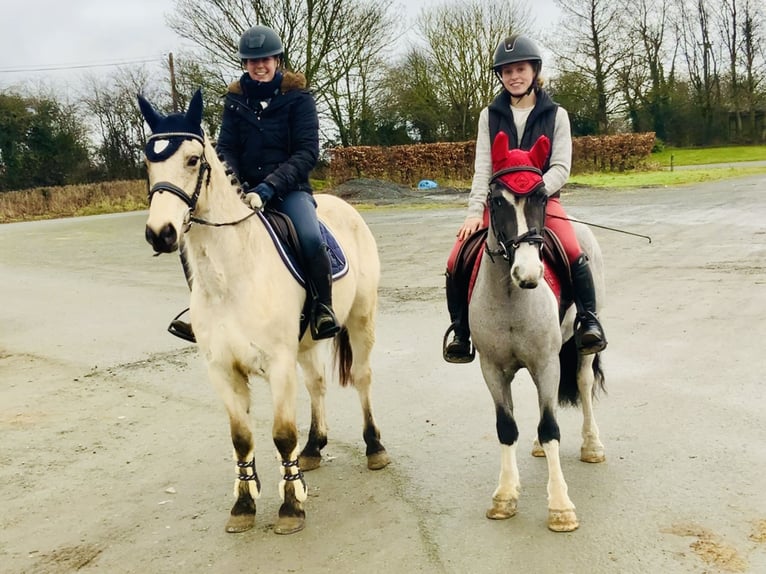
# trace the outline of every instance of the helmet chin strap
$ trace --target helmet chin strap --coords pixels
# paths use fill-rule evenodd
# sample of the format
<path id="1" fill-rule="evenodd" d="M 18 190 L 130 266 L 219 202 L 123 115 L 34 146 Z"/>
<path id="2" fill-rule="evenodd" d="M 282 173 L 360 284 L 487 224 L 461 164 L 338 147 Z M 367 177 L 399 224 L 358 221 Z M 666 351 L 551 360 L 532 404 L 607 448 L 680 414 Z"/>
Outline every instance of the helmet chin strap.
<path id="1" fill-rule="evenodd" d="M 532 81 L 526 91 L 520 96 L 515 96 L 509 92 L 511 99 L 512 103 L 518 103 L 524 98 L 529 95 L 534 91 L 536 91 L 536 87 L 538 83 L 538 75 L 537 72 L 534 76 Z"/>
<path id="2" fill-rule="evenodd" d="M 516 103 L 520 102 L 523 98 L 529 95 L 534 91 L 535 91 L 538 83 L 538 78 L 539 72 L 536 72 L 529 87 L 527 89 L 521 96 L 516 96 L 509 92 L 512 103 Z M 505 86 L 502 80 L 502 76 L 495 70 L 495 74 L 498 79 L 505 90 Z"/>

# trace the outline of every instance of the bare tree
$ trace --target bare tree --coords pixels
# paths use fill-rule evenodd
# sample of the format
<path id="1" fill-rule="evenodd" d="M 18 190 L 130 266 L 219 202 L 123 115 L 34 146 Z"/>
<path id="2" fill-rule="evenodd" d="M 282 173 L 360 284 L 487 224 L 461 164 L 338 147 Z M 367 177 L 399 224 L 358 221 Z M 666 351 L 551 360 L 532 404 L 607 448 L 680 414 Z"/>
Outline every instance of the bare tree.
<path id="1" fill-rule="evenodd" d="M 698 137 L 700 144 L 712 141 L 714 134 L 714 117 L 720 101 L 720 80 L 716 55 L 720 47 L 714 43 L 714 33 L 709 0 L 680 0 L 680 16 L 678 21 L 679 39 L 686 63 L 689 80 L 693 90 L 694 103 L 699 111 L 702 130 Z"/>
<path id="2" fill-rule="evenodd" d="M 622 16 L 625 12 L 623 4 L 612 0 L 555 0 L 562 12 L 566 26 L 561 26 L 553 49 L 558 58 L 559 69 L 569 72 L 577 72 L 582 76 L 591 79 L 598 95 L 597 115 L 596 120 L 599 133 L 608 133 L 610 116 L 618 110 L 621 104 L 617 76 L 621 66 L 631 60 L 632 45 L 627 35 L 627 27 L 622 20 Z"/>
<path id="3" fill-rule="evenodd" d="M 107 179 L 134 179 L 141 176 L 143 161 L 143 146 L 147 136 L 143 119 L 138 109 L 136 94 L 141 93 L 155 102 L 162 102 L 163 98 L 159 90 L 149 82 L 149 76 L 145 68 L 120 68 L 113 77 L 99 77 L 91 76 L 88 80 L 88 91 L 81 96 L 83 104 L 96 122 L 95 128 L 100 135 L 100 141 L 97 146 L 96 155 Z M 170 111 L 172 106 L 170 100 L 165 98 L 163 109 Z"/>
<path id="4" fill-rule="evenodd" d="M 450 140 L 465 140 L 475 137 L 479 112 L 491 99 L 498 86 L 497 81 L 491 71 L 492 58 L 495 47 L 506 35 L 528 31 L 531 18 L 527 3 L 499 0 L 471 0 L 467 2 L 449 2 L 427 8 L 419 16 L 416 27 L 426 43 L 426 51 L 439 96 L 445 104 L 450 114 L 448 125 Z"/>
<path id="5" fill-rule="evenodd" d="M 343 145 L 355 143 L 360 132 L 359 126 L 374 80 L 376 58 L 384 54 L 391 41 L 395 27 L 388 15 L 391 0 L 275 0 L 268 2 L 240 0 L 178 0 L 175 14 L 169 18 L 169 25 L 182 37 L 190 41 L 199 51 L 198 58 L 209 63 L 207 69 L 240 73 L 241 67 L 237 52 L 239 38 L 246 29 L 257 24 L 267 25 L 277 32 L 284 44 L 286 68 L 303 73 L 316 96 L 320 110 L 331 119 Z"/>
<path id="6" fill-rule="evenodd" d="M 744 68 L 744 97 L 749 119 L 749 133 L 751 140 L 757 137 L 756 109 L 760 105 L 766 104 L 766 94 L 761 88 L 766 82 L 766 51 L 764 47 L 766 40 L 763 27 L 766 14 L 763 2 L 759 0 L 745 0 L 741 22 L 742 44 L 742 57 Z"/>
<path id="7" fill-rule="evenodd" d="M 738 0 L 722 0 L 718 15 L 720 34 L 725 50 L 725 55 L 728 61 L 728 75 L 729 101 L 734 117 L 735 139 L 740 140 L 742 133 L 742 125 L 740 93 L 738 65 L 740 46 L 738 35 L 740 31 L 740 23 L 738 15 Z"/>
<path id="8" fill-rule="evenodd" d="M 382 113 L 386 114 L 391 122 L 402 127 L 413 141 L 424 143 L 434 143 L 447 137 L 448 112 L 446 103 L 440 99 L 438 81 L 433 73 L 428 54 L 422 48 L 412 47 L 397 64 L 389 65 L 383 83 L 385 91 L 384 100 L 381 105 Z"/>
<path id="9" fill-rule="evenodd" d="M 672 31 L 669 22 L 670 0 L 639 0 L 632 4 L 633 17 L 626 22 L 628 38 L 632 49 L 626 55 L 625 65 L 618 72 L 629 117 L 634 131 L 653 130 L 663 141 L 667 137 L 666 126 L 669 109 L 669 83 L 673 81 L 675 62 L 676 45 L 672 38 L 668 42 L 668 33 Z M 670 71 L 666 73 L 666 66 L 670 66 Z"/>

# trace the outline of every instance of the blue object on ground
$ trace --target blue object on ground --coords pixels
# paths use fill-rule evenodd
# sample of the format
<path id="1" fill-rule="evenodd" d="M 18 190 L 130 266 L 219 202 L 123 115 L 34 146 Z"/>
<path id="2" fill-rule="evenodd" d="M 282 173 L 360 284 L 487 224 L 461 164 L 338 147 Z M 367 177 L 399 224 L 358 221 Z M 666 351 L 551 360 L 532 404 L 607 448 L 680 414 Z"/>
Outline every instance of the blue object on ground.
<path id="1" fill-rule="evenodd" d="M 424 190 L 427 189 L 433 189 L 438 187 L 438 185 L 435 181 L 429 180 L 424 180 L 426 179 L 422 180 L 418 183 L 418 189 Z"/>

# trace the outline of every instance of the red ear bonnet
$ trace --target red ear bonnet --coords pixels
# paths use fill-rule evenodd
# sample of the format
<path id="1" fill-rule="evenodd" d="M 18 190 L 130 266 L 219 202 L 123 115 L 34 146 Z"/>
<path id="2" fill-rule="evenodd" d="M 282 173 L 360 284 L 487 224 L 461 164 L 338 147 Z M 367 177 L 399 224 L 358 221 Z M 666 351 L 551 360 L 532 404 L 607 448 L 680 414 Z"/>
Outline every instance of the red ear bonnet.
<path id="1" fill-rule="evenodd" d="M 522 168 L 535 168 L 540 171 L 547 160 L 550 149 L 550 140 L 545 135 L 541 135 L 530 150 L 508 149 L 508 135 L 500 130 L 494 140 L 491 154 L 494 174 L 511 169 L 513 170 L 493 177 L 502 183 L 512 192 L 518 194 L 527 194 L 539 186 L 542 182 L 542 175 L 531 169 Z"/>

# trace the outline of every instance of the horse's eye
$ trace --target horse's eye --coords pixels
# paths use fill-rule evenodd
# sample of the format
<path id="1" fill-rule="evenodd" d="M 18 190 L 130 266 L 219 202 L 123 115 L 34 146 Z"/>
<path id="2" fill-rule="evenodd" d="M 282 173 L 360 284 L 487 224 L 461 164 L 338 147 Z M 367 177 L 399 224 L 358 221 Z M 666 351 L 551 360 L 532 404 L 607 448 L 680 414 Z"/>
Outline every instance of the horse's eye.
<path id="1" fill-rule="evenodd" d="M 187 165 L 189 167 L 194 167 L 198 164 L 200 157 L 195 155 L 188 158 Z"/>

